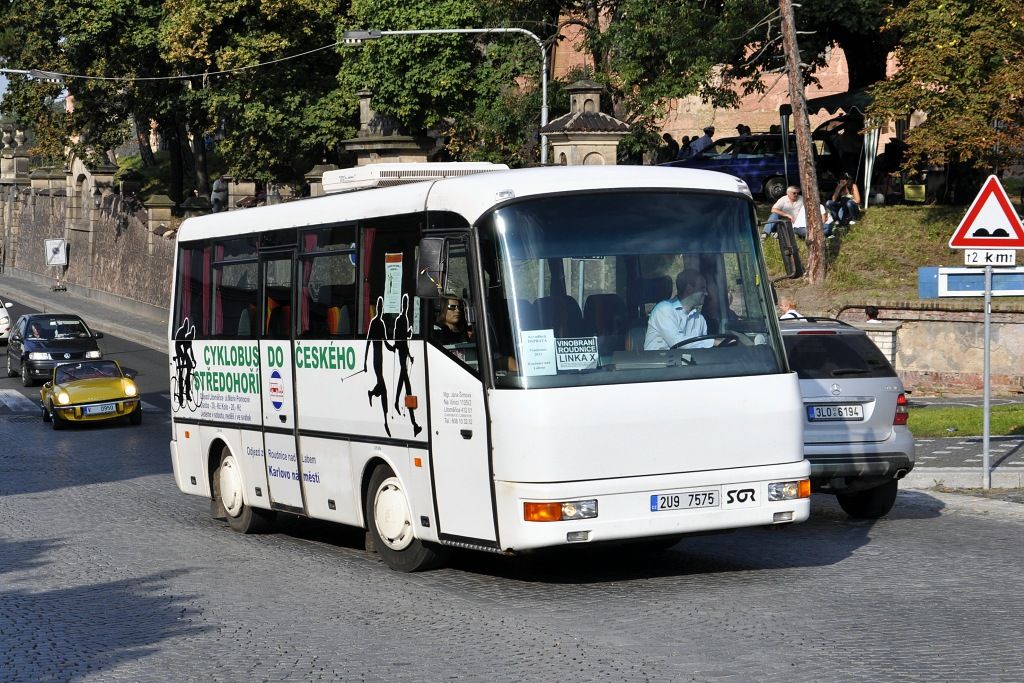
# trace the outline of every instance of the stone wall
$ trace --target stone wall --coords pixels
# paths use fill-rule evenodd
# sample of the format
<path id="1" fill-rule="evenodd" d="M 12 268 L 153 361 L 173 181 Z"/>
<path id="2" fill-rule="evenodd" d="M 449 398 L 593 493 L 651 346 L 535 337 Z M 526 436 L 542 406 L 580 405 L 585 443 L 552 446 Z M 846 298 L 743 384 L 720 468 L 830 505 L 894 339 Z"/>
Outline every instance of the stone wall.
<path id="1" fill-rule="evenodd" d="M 3 207 L 8 233 L 6 237 L 6 267 L 57 281 L 66 286 L 74 286 L 106 293 L 144 304 L 166 309 L 171 282 L 175 241 L 160 238 L 148 230 L 145 211 L 125 206 L 117 194 L 104 196 L 100 207 L 88 206 L 87 194 L 81 206 L 70 206 L 76 199 L 62 195 L 37 194 L 25 188 L 12 199 L 6 196 Z M 67 241 L 68 264 L 66 268 L 45 265 L 44 242 L 48 238 L 63 238 Z"/>
<path id="2" fill-rule="evenodd" d="M 982 323 L 974 321 L 920 321 L 906 323 L 900 327 L 897 341 L 898 349 L 896 366 L 906 385 L 921 393 L 974 394 L 983 391 L 984 328 Z M 991 391 L 993 395 L 1006 395 L 1024 392 L 1024 324 L 1003 322 L 991 324 L 990 371 Z"/>
<path id="3" fill-rule="evenodd" d="M 907 304 L 904 309 L 897 306 L 883 309 L 882 316 L 887 321 L 880 324 L 855 324 L 868 332 L 879 347 L 892 361 L 906 387 L 921 395 L 977 395 L 983 391 L 984 317 L 979 304 L 948 300 L 942 303 Z M 991 315 L 990 378 L 992 396 L 1004 396 L 1024 393 L 1024 307 L 1001 303 Z"/>

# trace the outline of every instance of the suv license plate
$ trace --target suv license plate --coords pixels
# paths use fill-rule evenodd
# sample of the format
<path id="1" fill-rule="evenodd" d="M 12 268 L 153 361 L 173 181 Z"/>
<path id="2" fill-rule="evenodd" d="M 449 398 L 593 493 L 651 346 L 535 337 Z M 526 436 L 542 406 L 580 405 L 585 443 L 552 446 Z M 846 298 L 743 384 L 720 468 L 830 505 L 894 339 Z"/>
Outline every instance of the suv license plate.
<path id="1" fill-rule="evenodd" d="M 88 406 L 83 409 L 83 413 L 86 415 L 96 415 L 116 412 L 116 404 L 111 403 L 89 406 Z"/>
<path id="2" fill-rule="evenodd" d="M 652 512 L 697 508 L 718 507 L 719 503 L 719 490 L 705 490 L 677 493 L 653 494 L 650 498 L 650 508 Z"/>
<path id="3" fill-rule="evenodd" d="M 828 404 L 826 405 L 811 405 L 807 407 L 808 421 L 823 421 L 838 420 L 842 421 L 851 420 L 864 420 L 863 406 L 859 404 Z"/>

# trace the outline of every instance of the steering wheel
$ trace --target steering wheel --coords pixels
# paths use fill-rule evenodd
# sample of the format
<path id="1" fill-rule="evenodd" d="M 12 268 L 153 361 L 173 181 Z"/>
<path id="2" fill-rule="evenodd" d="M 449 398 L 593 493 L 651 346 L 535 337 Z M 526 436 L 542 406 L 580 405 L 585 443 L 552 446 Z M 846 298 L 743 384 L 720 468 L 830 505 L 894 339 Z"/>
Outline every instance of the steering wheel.
<path id="1" fill-rule="evenodd" d="M 749 339 L 734 332 L 728 331 L 727 332 L 701 335 L 682 340 L 671 346 L 670 349 L 676 349 L 695 342 L 711 339 L 726 339 L 720 346 L 733 346 L 738 344 L 751 345 L 752 343 Z"/>

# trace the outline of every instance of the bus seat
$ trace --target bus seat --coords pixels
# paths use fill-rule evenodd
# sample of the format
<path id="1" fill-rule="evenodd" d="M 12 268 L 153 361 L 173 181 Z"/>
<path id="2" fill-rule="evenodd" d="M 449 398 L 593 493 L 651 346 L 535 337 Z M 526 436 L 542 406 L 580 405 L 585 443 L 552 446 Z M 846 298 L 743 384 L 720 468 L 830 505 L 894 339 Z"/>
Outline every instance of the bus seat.
<path id="1" fill-rule="evenodd" d="M 286 338 L 290 336 L 289 332 L 291 321 L 291 306 L 281 304 L 271 297 L 267 298 L 267 318 L 265 332 L 265 336 L 271 338 Z"/>
<path id="2" fill-rule="evenodd" d="M 583 317 L 578 303 L 571 297 L 567 295 L 539 297 L 536 302 L 538 316 L 541 329 L 553 329 L 557 338 L 577 337 L 583 335 Z"/>
<path id="3" fill-rule="evenodd" d="M 637 325 L 633 325 L 628 330 L 625 341 L 625 350 L 631 352 L 640 352 L 644 350 L 644 344 L 646 336 L 646 326 Z"/>
<path id="4" fill-rule="evenodd" d="M 272 319 L 279 315 L 279 310 L 280 305 L 277 300 L 269 296 L 266 301 L 266 318 L 264 326 L 264 331 L 269 331 Z"/>
<path id="5" fill-rule="evenodd" d="M 536 309 L 533 303 L 527 299 L 521 298 L 515 299 L 515 304 L 519 317 L 519 325 L 520 329 L 526 331 L 540 328 Z"/>
<path id="6" fill-rule="evenodd" d="M 326 322 L 328 335 L 346 335 L 351 334 L 351 317 L 349 313 L 348 306 L 330 306 L 326 312 Z"/>
<path id="7" fill-rule="evenodd" d="M 673 291 L 673 283 L 672 278 L 666 275 L 649 278 L 645 278 L 641 284 L 641 303 L 657 303 L 671 298 Z"/>
<path id="8" fill-rule="evenodd" d="M 622 334 L 625 330 L 626 310 L 625 301 L 617 294 L 613 293 L 603 293 L 590 295 L 586 300 L 583 313 L 586 332 L 601 336 Z"/>

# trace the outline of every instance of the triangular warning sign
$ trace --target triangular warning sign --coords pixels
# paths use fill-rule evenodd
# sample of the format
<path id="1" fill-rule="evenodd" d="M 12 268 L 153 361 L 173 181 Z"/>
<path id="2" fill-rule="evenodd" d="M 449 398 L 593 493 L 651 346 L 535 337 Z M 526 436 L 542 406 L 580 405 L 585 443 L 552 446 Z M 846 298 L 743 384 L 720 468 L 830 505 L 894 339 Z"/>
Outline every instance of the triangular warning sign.
<path id="1" fill-rule="evenodd" d="M 990 175 L 948 243 L 951 248 L 987 248 L 1024 249 L 1024 228 L 998 178 Z"/>

